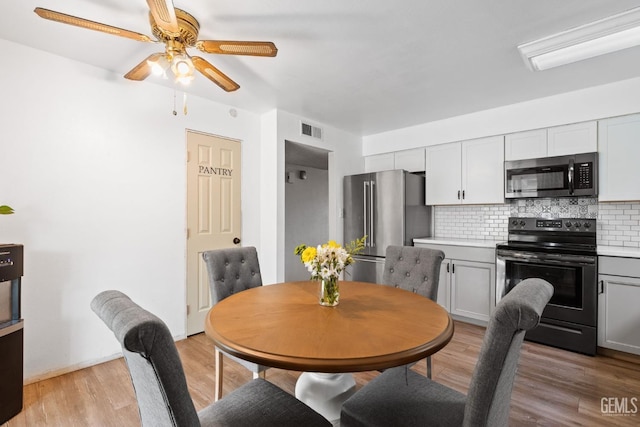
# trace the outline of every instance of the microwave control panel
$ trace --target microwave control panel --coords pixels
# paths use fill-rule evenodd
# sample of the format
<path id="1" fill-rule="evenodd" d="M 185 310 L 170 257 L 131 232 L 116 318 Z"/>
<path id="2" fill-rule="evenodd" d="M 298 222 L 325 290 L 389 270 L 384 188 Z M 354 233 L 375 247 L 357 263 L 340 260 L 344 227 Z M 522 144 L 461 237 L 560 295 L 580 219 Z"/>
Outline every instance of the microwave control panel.
<path id="1" fill-rule="evenodd" d="M 589 162 L 584 162 L 576 164 L 575 169 L 575 189 L 588 189 L 593 188 L 593 163 Z"/>

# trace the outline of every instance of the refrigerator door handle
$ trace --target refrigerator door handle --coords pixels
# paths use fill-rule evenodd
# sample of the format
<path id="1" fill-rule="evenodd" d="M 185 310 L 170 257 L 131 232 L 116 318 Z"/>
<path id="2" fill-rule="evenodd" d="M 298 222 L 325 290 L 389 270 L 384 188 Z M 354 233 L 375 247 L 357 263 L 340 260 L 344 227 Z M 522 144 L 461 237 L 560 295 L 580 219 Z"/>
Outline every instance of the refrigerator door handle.
<path id="1" fill-rule="evenodd" d="M 370 225 L 369 223 L 370 231 L 370 247 L 376 247 L 374 234 L 375 222 L 374 216 L 375 208 L 375 181 L 371 181 L 370 186 Z"/>
<path id="2" fill-rule="evenodd" d="M 363 236 L 368 236 L 368 208 L 369 206 L 367 197 L 368 193 L 369 182 L 364 180 L 363 185 L 363 200 L 364 204 L 363 209 Z M 368 237 L 365 241 L 365 247 L 370 246 L 369 239 Z"/>

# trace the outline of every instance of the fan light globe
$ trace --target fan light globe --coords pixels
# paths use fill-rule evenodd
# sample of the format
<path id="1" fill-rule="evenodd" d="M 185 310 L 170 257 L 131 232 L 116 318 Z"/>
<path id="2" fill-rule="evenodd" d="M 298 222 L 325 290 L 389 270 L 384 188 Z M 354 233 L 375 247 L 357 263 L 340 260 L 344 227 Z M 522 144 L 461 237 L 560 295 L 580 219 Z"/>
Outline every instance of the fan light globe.
<path id="1" fill-rule="evenodd" d="M 188 85 L 193 81 L 194 77 L 193 75 L 190 76 L 176 77 L 176 82 L 186 86 L 187 85 Z"/>
<path id="2" fill-rule="evenodd" d="M 183 54 L 174 55 L 171 67 L 178 81 L 182 82 L 186 77 L 190 81 L 193 76 L 194 70 L 194 66 L 191 60 L 187 55 Z"/>
<path id="3" fill-rule="evenodd" d="M 166 70 L 169 68 L 169 62 L 165 56 L 163 56 L 154 61 L 147 61 L 147 64 L 150 66 L 152 74 L 159 76 L 165 75 Z"/>

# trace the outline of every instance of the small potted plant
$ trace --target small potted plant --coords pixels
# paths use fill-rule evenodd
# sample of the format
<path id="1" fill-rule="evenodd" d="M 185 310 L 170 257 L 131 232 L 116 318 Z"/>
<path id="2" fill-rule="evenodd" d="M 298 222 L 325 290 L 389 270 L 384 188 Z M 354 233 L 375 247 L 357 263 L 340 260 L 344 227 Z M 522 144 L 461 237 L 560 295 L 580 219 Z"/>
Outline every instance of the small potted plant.
<path id="1" fill-rule="evenodd" d="M 4 214 L 5 215 L 14 213 L 14 211 L 10 206 L 4 205 L 0 205 L 0 214 Z"/>

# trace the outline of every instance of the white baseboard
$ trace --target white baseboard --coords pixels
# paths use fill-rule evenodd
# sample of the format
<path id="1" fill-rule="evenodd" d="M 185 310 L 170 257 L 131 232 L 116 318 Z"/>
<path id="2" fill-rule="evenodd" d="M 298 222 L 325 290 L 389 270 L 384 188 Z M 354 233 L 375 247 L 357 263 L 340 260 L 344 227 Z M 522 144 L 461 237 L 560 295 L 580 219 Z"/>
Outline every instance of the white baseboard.
<path id="1" fill-rule="evenodd" d="M 26 385 L 49 379 L 76 371 L 113 360 L 122 357 L 122 352 L 120 352 L 98 359 L 94 359 L 76 364 L 63 368 L 49 371 L 32 376 L 23 380 L 23 384 Z M 179 341 L 187 338 L 186 335 L 181 335 L 177 336 L 174 336 L 174 341 Z"/>

